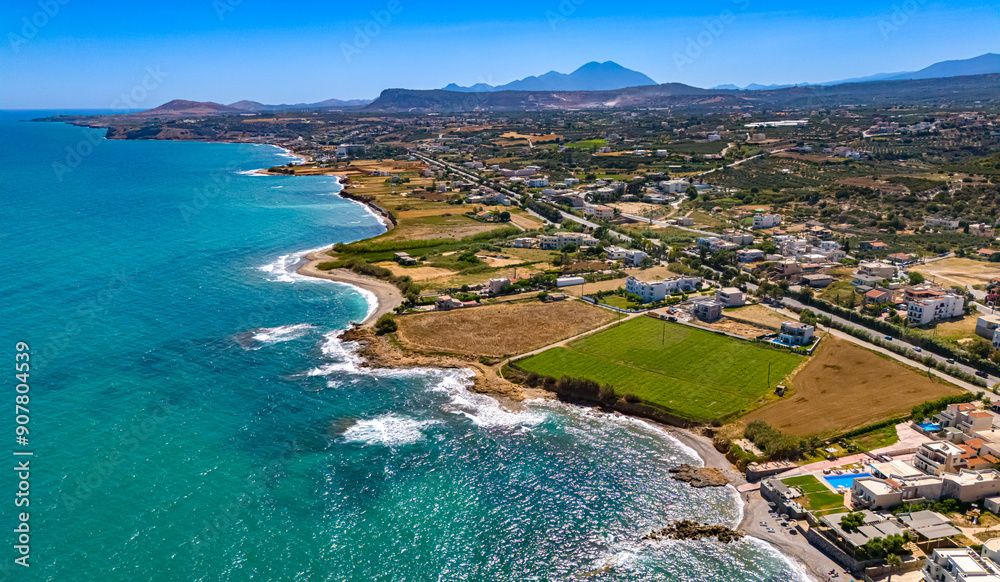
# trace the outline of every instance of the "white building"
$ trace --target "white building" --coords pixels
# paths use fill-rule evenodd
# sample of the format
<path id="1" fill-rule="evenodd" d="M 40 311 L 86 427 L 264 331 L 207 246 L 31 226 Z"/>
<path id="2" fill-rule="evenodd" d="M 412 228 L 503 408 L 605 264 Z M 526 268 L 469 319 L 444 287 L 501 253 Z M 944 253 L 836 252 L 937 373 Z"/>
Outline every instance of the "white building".
<path id="1" fill-rule="evenodd" d="M 741 249 L 736 252 L 738 261 L 742 263 L 749 263 L 764 260 L 765 254 L 762 250 L 756 249 Z"/>
<path id="2" fill-rule="evenodd" d="M 660 185 L 661 189 L 665 192 L 672 193 L 685 193 L 690 185 L 689 181 L 682 179 L 672 179 L 672 180 L 661 182 Z"/>
<path id="3" fill-rule="evenodd" d="M 525 181 L 526 185 L 531 188 L 538 188 L 545 187 L 549 186 L 549 182 L 547 178 L 533 178 Z"/>
<path id="4" fill-rule="evenodd" d="M 957 219 L 928 217 L 924 219 L 924 224 L 925 228 L 937 228 L 943 230 L 955 230 L 959 228 L 961 222 Z"/>
<path id="5" fill-rule="evenodd" d="M 587 216 L 592 216 L 598 220 L 608 221 L 614 219 L 614 209 L 608 206 L 600 205 L 589 205 L 589 204 L 584 207 L 584 214 Z"/>
<path id="6" fill-rule="evenodd" d="M 910 302 L 907 307 L 907 316 L 910 323 L 916 325 L 923 325 L 936 320 L 962 316 L 964 312 L 965 298 L 954 294 L 948 293 L 943 295 Z"/>
<path id="7" fill-rule="evenodd" d="M 608 259 L 614 261 L 619 261 L 626 265 L 633 266 L 639 266 L 647 256 L 644 251 L 633 249 L 626 249 L 619 247 L 613 246 L 606 249 Z"/>
<path id="8" fill-rule="evenodd" d="M 753 219 L 753 223 L 752 227 L 755 229 L 771 228 L 780 225 L 782 221 L 782 215 L 773 214 L 775 215 L 767 214 L 756 214 Z"/>
<path id="9" fill-rule="evenodd" d="M 984 544 L 982 556 L 970 548 L 937 548 L 927 559 L 922 572 L 925 578 L 937 582 L 1000 582 L 1000 569 L 991 557 L 995 559 L 998 544 L 994 543 Z M 995 543 L 996 539 L 990 541 Z"/>
<path id="10" fill-rule="evenodd" d="M 797 321 L 787 321 L 782 323 L 779 337 L 779 341 L 785 344 L 795 346 L 807 345 L 811 342 L 814 332 L 814 327 Z"/>
<path id="11" fill-rule="evenodd" d="M 723 304 L 726 307 L 733 307 L 745 305 L 745 296 L 738 288 L 730 287 L 719 289 L 716 294 L 716 301 Z"/>
<path id="12" fill-rule="evenodd" d="M 666 296 L 681 292 L 690 292 L 696 290 L 702 281 L 700 277 L 679 276 L 659 281 L 648 282 L 629 276 L 626 282 L 626 291 L 642 297 L 645 302 L 653 302 L 665 300 Z"/>

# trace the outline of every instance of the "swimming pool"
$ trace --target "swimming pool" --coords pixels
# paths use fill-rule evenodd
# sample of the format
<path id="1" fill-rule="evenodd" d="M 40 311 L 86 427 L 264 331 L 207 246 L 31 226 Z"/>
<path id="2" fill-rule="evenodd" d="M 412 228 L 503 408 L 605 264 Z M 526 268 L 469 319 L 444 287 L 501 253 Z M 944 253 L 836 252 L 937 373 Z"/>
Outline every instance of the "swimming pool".
<path id="1" fill-rule="evenodd" d="M 936 432 L 942 430 L 941 426 L 935 423 L 926 423 L 918 424 L 919 428 L 926 432 Z"/>
<path id="2" fill-rule="evenodd" d="M 853 481 L 857 478 L 871 477 L 871 473 L 851 473 L 853 474 L 835 475 L 828 475 L 823 477 L 828 483 L 836 489 L 843 488 L 849 488 L 853 486 Z"/>

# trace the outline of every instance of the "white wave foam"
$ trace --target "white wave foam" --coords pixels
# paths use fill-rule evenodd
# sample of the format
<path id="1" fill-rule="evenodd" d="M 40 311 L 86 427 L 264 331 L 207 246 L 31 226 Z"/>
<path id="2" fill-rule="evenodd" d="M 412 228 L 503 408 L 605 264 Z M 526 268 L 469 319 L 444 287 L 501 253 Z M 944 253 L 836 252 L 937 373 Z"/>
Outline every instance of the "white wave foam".
<path id="1" fill-rule="evenodd" d="M 273 278 L 268 278 L 269 281 L 276 282 L 284 282 L 293 283 L 297 281 L 316 281 L 319 279 L 300 275 L 296 272 L 299 266 L 305 262 L 305 256 L 328 248 L 333 245 L 325 245 L 317 248 L 285 254 L 280 256 L 273 262 L 257 268 L 258 270 L 270 274 Z"/>
<path id="2" fill-rule="evenodd" d="M 262 328 L 256 331 L 251 337 L 258 342 L 265 344 L 272 344 L 290 341 L 302 337 L 315 327 L 312 324 L 305 323 L 301 324 L 280 326 L 273 328 Z"/>
<path id="3" fill-rule="evenodd" d="M 271 189 L 280 189 L 284 187 L 285 186 L 280 185 L 278 186 L 272 186 Z"/>
<path id="4" fill-rule="evenodd" d="M 727 484 L 726 488 L 729 492 L 732 499 L 733 499 L 737 509 L 736 516 L 730 526 L 733 529 L 737 528 L 744 518 L 745 504 L 742 494 L 731 484 Z"/>
<path id="5" fill-rule="evenodd" d="M 277 154 L 278 156 L 295 160 L 298 160 L 291 163 L 298 165 L 306 162 L 305 158 L 298 156 L 294 154 L 289 150 L 285 148 L 271 144 L 269 144 L 281 151 L 281 153 Z"/>
<path id="6" fill-rule="evenodd" d="M 436 420 L 421 421 L 402 417 L 392 414 L 385 414 L 375 418 L 359 421 L 344 432 L 343 437 L 349 442 L 359 442 L 368 445 L 381 445 L 390 447 L 413 443 L 424 439 L 423 428 L 439 423 Z"/>
<path id="7" fill-rule="evenodd" d="M 660 438 L 670 441 L 672 447 L 678 449 L 684 457 L 694 459 L 693 464 L 704 467 L 704 461 L 696 450 L 684 443 L 665 429 L 651 422 L 638 418 L 616 413 L 609 413 L 593 408 L 581 406 L 556 400 L 540 398 L 525 401 L 525 403 L 534 405 L 561 409 L 564 413 L 627 426 L 639 428 Z"/>
<path id="8" fill-rule="evenodd" d="M 241 171 L 236 172 L 237 174 L 247 176 L 267 176 L 268 174 L 262 173 L 263 168 L 261 169 L 256 169 Z"/>
<path id="9" fill-rule="evenodd" d="M 531 410 L 513 411 L 503 407 L 498 400 L 485 395 L 472 393 L 467 388 L 475 374 L 471 370 L 463 369 L 444 376 L 431 390 L 448 393 L 451 399 L 443 408 L 445 411 L 465 416 L 474 422 L 477 426 L 486 428 L 495 427 L 531 427 L 540 424 L 549 416 L 545 413 Z"/>
<path id="10" fill-rule="evenodd" d="M 333 361 L 312 369 L 306 372 L 306 376 L 329 376 L 333 374 L 360 374 L 361 357 L 356 352 L 357 342 L 344 342 L 341 337 L 345 330 L 338 330 L 324 335 L 325 340 L 321 348 L 323 355 Z"/>
<path id="11" fill-rule="evenodd" d="M 366 204 L 361 203 L 362 206 L 367 213 L 375 218 L 384 228 L 388 229 L 389 225 L 385 218 L 380 214 L 376 212 L 370 207 Z"/>
<path id="12" fill-rule="evenodd" d="M 268 274 L 267 280 L 272 282 L 293 283 L 300 281 L 319 282 L 331 283 L 348 287 L 361 295 L 365 300 L 367 304 L 366 314 L 362 321 L 368 318 L 377 310 L 379 305 L 377 297 L 373 292 L 345 282 L 333 281 L 300 275 L 297 270 L 305 261 L 305 256 L 328 248 L 333 245 L 325 245 L 314 249 L 281 255 L 273 262 L 257 268 L 261 271 Z"/>

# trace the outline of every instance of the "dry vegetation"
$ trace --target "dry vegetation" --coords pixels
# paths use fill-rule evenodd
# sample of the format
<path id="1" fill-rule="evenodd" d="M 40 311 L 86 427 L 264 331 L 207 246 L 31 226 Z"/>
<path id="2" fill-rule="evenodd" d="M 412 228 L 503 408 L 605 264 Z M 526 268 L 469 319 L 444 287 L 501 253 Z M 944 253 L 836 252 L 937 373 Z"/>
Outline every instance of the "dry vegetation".
<path id="1" fill-rule="evenodd" d="M 810 361 L 792 379 L 791 383 L 795 390 L 792 395 L 761 408 L 746 417 L 746 421 L 763 420 L 784 432 L 800 436 L 840 432 L 864 426 L 885 418 L 909 412 L 914 405 L 948 395 L 959 394 L 964 391 L 941 380 L 928 377 L 844 340 L 827 336 Z"/>
<path id="2" fill-rule="evenodd" d="M 767 330 L 776 330 L 780 329 L 782 323 L 789 320 L 789 317 L 783 315 L 769 308 L 759 305 L 750 305 L 736 309 L 726 310 L 723 315 L 728 318 L 749 322 Z"/>
<path id="3" fill-rule="evenodd" d="M 947 287 L 955 284 L 962 285 L 968 285 L 987 284 L 991 279 L 1000 278 L 1000 265 L 976 260 L 961 258 L 949 258 L 913 267 L 913 270 L 924 274 L 928 279 L 937 278 L 939 283 Z"/>
<path id="4" fill-rule="evenodd" d="M 614 314 L 579 301 L 544 303 L 536 301 L 493 305 L 442 312 L 435 312 L 405 316 L 398 319 L 398 336 L 404 347 L 429 352 L 503 357 L 524 353 L 573 336 L 614 320 Z"/>

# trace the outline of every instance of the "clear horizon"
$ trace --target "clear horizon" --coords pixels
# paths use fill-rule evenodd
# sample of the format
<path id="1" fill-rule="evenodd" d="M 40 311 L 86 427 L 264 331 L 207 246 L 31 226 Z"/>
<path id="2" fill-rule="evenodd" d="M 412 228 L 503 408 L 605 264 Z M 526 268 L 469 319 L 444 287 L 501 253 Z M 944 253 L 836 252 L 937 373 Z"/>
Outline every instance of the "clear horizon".
<path id="1" fill-rule="evenodd" d="M 463 6 L 391 0 L 336 7 L 309 1 L 289 10 L 250 0 L 178 1 L 167 7 L 139 6 L 116 1 L 85 7 L 66 0 L 14 0 L 1 8 L 6 36 L 0 59 L 5 81 L 0 100 L 1 109 L 147 109 L 175 99 L 229 103 L 245 99 L 269 104 L 314 102 L 330 99 L 372 99 L 386 88 L 437 89 L 452 83 L 465 86 L 481 83 L 497 85 L 553 70 L 568 73 L 589 61 L 611 61 L 648 75 L 658 83 L 677 82 L 696 86 L 817 83 L 893 72 L 914 71 L 944 60 L 965 59 L 1000 50 L 995 39 L 1000 26 L 1000 7 L 982 2 L 945 3 L 922 0 L 859 2 L 812 6 L 784 1 L 720 0 L 670 7 L 640 1 L 610 6 L 584 0 L 536 3 L 517 1 L 500 6 Z"/>

